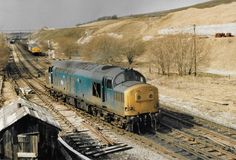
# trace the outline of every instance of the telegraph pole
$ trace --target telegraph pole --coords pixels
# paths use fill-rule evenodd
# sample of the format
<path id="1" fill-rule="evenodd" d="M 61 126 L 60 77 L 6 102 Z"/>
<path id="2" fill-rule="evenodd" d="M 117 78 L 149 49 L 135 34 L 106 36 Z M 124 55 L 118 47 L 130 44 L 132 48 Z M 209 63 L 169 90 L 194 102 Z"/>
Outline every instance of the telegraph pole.
<path id="1" fill-rule="evenodd" d="M 193 25 L 194 33 L 194 47 L 193 45 L 194 49 L 194 74 L 196 77 L 197 73 L 197 59 L 196 46 L 196 24 Z"/>

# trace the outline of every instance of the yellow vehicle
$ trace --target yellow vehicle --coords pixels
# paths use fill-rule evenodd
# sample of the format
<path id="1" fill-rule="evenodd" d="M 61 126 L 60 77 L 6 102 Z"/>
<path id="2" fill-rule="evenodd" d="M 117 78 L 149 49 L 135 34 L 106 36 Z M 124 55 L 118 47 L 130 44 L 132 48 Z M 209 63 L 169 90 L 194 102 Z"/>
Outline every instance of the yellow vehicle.
<path id="1" fill-rule="evenodd" d="M 28 44 L 28 50 L 34 55 L 41 55 L 41 50 L 39 46 L 35 44 Z"/>

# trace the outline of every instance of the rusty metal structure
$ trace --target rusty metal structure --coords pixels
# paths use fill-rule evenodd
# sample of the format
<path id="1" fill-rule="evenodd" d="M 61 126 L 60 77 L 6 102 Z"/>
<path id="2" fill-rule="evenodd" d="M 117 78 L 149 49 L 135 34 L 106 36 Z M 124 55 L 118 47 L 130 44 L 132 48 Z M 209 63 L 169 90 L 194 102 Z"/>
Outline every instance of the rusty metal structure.
<path id="1" fill-rule="evenodd" d="M 216 38 L 229 37 L 234 37 L 232 33 L 216 33 L 215 36 Z"/>

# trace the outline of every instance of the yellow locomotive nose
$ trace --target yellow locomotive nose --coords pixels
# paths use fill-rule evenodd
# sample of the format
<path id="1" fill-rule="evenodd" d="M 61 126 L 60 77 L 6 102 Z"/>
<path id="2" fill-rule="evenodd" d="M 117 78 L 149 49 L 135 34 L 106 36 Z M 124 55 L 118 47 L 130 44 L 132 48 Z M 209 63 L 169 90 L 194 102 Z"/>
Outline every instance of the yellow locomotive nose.
<path id="1" fill-rule="evenodd" d="M 158 89 L 155 87 L 151 85 L 147 84 L 139 84 L 132 87 L 125 91 L 125 115 L 128 116 L 136 115 L 140 114 L 149 113 L 153 113 L 158 111 L 158 104 L 159 100 L 158 93 Z"/>
<path id="2" fill-rule="evenodd" d="M 40 49 L 38 47 L 34 47 L 32 51 L 35 52 L 40 52 Z"/>

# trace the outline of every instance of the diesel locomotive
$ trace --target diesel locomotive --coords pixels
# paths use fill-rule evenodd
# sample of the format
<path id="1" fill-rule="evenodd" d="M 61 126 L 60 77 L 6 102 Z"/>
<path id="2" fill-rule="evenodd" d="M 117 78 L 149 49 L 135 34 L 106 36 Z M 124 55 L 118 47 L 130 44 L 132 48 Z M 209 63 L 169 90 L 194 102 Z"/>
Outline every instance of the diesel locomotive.
<path id="1" fill-rule="evenodd" d="M 145 77 L 140 73 L 132 69 L 121 68 L 117 66 L 103 65 L 85 62 L 66 60 L 64 61 L 57 61 L 53 62 L 46 72 L 46 83 L 51 95 L 57 98 L 63 99 L 67 103 L 101 118 L 117 126 L 121 127 L 130 131 L 139 133 L 151 129 L 157 130 L 159 126 L 159 118 L 160 114 L 159 107 L 159 103 L 158 88 L 146 83 Z"/>
<path id="2" fill-rule="evenodd" d="M 35 42 L 23 40 L 22 40 L 18 42 L 19 45 L 23 47 L 23 49 L 29 51 L 32 55 L 36 56 L 40 56 L 43 55 L 42 51 L 39 45 Z"/>
<path id="3" fill-rule="evenodd" d="M 32 44 L 28 44 L 28 51 L 32 53 L 32 54 L 38 56 L 36 55 L 41 55 L 41 50 L 39 46 L 37 44 L 33 43 Z"/>

